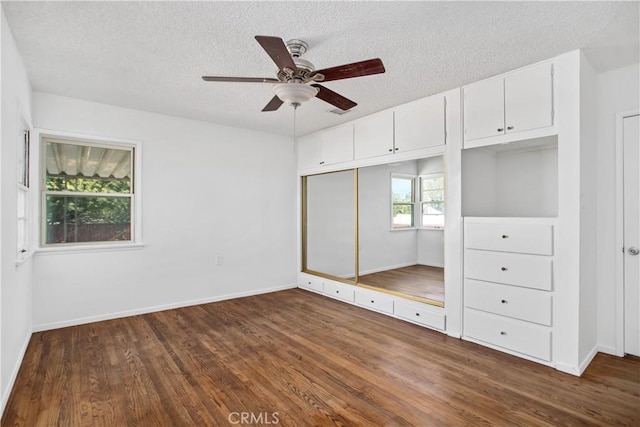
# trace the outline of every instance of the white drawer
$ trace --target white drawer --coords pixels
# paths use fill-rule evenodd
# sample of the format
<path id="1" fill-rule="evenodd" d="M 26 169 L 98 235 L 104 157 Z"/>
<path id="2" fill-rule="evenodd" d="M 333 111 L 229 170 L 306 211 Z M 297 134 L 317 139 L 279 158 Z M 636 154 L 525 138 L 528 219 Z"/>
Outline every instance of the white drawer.
<path id="1" fill-rule="evenodd" d="M 501 316 L 490 314 L 467 308 L 464 312 L 464 335 L 491 344 L 547 361 L 551 360 L 551 332 L 550 328 Z"/>
<path id="2" fill-rule="evenodd" d="M 551 257 L 512 254 L 495 252 L 467 250 L 465 254 L 464 265 L 465 277 L 479 280 L 513 285 L 544 290 L 552 290 L 553 265 Z"/>
<path id="3" fill-rule="evenodd" d="M 356 288 L 355 293 L 355 302 L 358 304 L 374 310 L 381 311 L 387 313 L 393 313 L 393 306 L 394 304 L 393 297 L 382 293 L 359 288 Z"/>
<path id="4" fill-rule="evenodd" d="M 323 280 L 320 278 L 308 275 L 304 275 L 299 278 L 299 287 L 309 290 L 314 292 L 323 293 Z"/>
<path id="5" fill-rule="evenodd" d="M 514 318 L 548 326 L 552 325 L 552 297 L 550 293 L 543 291 L 485 282 L 481 282 L 466 278 L 465 283 L 464 299 L 466 307 L 472 308 Z"/>
<path id="6" fill-rule="evenodd" d="M 470 249 L 474 249 L 509 252 L 544 255 L 553 255 L 553 226 L 550 224 L 512 224 L 490 223 L 465 223 L 464 237 L 465 247 Z"/>
<path id="7" fill-rule="evenodd" d="M 351 302 L 355 301 L 354 300 L 354 294 L 355 286 L 353 285 L 330 281 L 326 281 L 324 284 L 324 294 L 328 296 L 340 299 Z"/>
<path id="8" fill-rule="evenodd" d="M 443 312 L 439 312 L 418 306 L 418 304 L 408 303 L 400 301 L 396 301 L 394 307 L 394 314 L 398 317 L 432 328 L 443 330 L 445 329 L 445 316 Z"/>

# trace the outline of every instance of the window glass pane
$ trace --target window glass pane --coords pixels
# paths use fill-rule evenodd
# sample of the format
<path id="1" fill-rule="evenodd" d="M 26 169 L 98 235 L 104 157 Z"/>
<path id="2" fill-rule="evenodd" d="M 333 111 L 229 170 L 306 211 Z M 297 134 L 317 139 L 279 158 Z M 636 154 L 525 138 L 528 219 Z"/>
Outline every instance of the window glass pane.
<path id="1" fill-rule="evenodd" d="M 394 204 L 393 207 L 392 228 L 410 228 L 414 226 L 414 205 L 410 204 Z"/>
<path id="2" fill-rule="evenodd" d="M 429 202 L 422 204 L 422 226 L 427 227 L 444 227 L 444 202 Z"/>
<path id="3" fill-rule="evenodd" d="M 439 189 L 437 190 L 427 190 L 423 191 L 423 201 L 444 201 L 444 191 L 443 189 Z"/>
<path id="4" fill-rule="evenodd" d="M 46 190 L 53 191 L 70 191 L 108 193 L 131 193 L 131 183 L 133 150 L 109 148 L 86 145 L 71 144 L 59 142 L 46 141 Z"/>
<path id="5" fill-rule="evenodd" d="M 414 199 L 413 194 L 413 179 L 411 178 L 392 177 L 392 199 L 393 203 L 404 202 L 413 202 Z"/>
<path id="6" fill-rule="evenodd" d="M 46 243 L 92 242 L 103 241 L 131 241 L 131 197 L 85 197 L 46 195 Z"/>
<path id="7" fill-rule="evenodd" d="M 89 178 L 69 176 L 53 176 L 47 175 L 46 188 L 49 191 L 69 191 L 80 192 L 103 193 L 131 193 L 131 180 L 128 178 L 119 179 L 111 178 Z"/>

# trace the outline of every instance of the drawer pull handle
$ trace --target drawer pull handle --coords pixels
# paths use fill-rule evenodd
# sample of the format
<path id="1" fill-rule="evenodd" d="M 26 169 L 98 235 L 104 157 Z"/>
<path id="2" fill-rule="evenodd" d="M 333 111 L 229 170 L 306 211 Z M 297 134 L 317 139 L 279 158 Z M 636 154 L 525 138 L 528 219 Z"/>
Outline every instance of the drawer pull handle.
<path id="1" fill-rule="evenodd" d="M 371 300 L 372 305 L 374 302 L 374 300 Z"/>
<path id="2" fill-rule="evenodd" d="M 419 318 L 420 314 L 421 313 L 416 313 L 416 317 L 417 315 Z"/>
<path id="3" fill-rule="evenodd" d="M 311 285 L 311 282 L 309 280 L 308 284 Z"/>
<path id="4" fill-rule="evenodd" d="M 513 130 L 514 128 L 514 126 L 507 126 L 507 130 Z"/>
<path id="5" fill-rule="evenodd" d="M 502 239 L 506 239 L 510 237 L 509 236 L 504 234 L 500 237 L 502 237 Z"/>
<path id="6" fill-rule="evenodd" d="M 339 294 L 339 290 L 336 290 L 336 293 Z"/>
<path id="7" fill-rule="evenodd" d="M 393 148 L 392 150 L 391 148 L 387 151 L 392 152 L 393 152 Z"/>
<path id="8" fill-rule="evenodd" d="M 499 132 L 503 132 L 504 130 L 504 128 L 497 128 L 498 133 Z"/>
<path id="9" fill-rule="evenodd" d="M 501 271 L 508 271 L 508 268 L 506 267 L 501 267 Z"/>
<path id="10" fill-rule="evenodd" d="M 507 302 L 507 300 L 503 299 L 501 301 L 502 304 L 506 304 Z"/>
<path id="11" fill-rule="evenodd" d="M 501 330 L 500 335 L 504 335 L 503 336 L 508 334 L 504 331 L 502 331 Z"/>

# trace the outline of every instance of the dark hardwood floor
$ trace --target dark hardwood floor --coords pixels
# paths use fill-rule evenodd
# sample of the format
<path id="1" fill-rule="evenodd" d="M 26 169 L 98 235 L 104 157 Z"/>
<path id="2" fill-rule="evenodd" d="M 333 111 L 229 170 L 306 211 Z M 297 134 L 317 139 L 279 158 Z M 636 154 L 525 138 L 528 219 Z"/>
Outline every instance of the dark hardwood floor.
<path id="1" fill-rule="evenodd" d="M 3 426 L 124 426 L 327 425 L 350 426 L 567 425 L 640 425 L 640 358 L 599 355 L 580 378 L 373 312 L 296 289 L 275 293 L 37 333 L 33 335 L 2 421 Z"/>
<path id="2" fill-rule="evenodd" d="M 416 264 L 416 265 L 389 270 L 364 275 L 359 277 L 359 283 L 407 295 L 415 296 L 435 301 L 444 303 L 444 268 Z"/>

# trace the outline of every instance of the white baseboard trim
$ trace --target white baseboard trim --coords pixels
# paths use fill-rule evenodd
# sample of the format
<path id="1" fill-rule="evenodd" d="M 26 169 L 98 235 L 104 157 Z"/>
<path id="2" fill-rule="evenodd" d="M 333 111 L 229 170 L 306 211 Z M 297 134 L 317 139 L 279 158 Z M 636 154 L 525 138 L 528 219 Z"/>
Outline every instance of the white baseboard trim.
<path id="1" fill-rule="evenodd" d="M 615 347 L 613 347 L 600 345 L 597 347 L 597 351 L 603 353 L 619 357 L 623 357 L 624 355 L 625 354 L 620 354 Z"/>
<path id="2" fill-rule="evenodd" d="M 23 361 L 29 343 L 32 335 L 33 331 L 26 335 L 27 336 L 24 342 L 20 351 L 18 359 L 16 361 L 7 385 L 6 390 L 3 390 L 0 411 L 0 417 L 3 415 L 6 405 L 13 389 L 14 384 L 17 378 L 18 373 Z"/>
<path id="3" fill-rule="evenodd" d="M 555 369 L 562 372 L 576 376 L 580 376 L 579 367 L 562 363 L 555 362 L 554 365 Z"/>
<path id="4" fill-rule="evenodd" d="M 598 352 L 598 346 L 594 346 L 587 356 L 585 358 L 580 364 L 578 368 L 579 370 L 579 374 L 577 375 L 581 376 L 589 365 Z"/>
<path id="5" fill-rule="evenodd" d="M 395 269 L 412 266 L 418 264 L 417 260 L 414 262 L 405 263 L 394 265 L 381 267 L 363 271 L 359 272 L 359 276 L 376 273 L 378 272 L 390 270 Z"/>
<path id="6" fill-rule="evenodd" d="M 290 289 L 297 288 L 298 284 L 290 284 L 256 290 L 222 295 L 195 300 L 191 300 L 143 308 L 119 312 L 87 317 L 63 321 L 37 325 L 33 326 L 33 332 L 37 332 L 102 321 L 150 313 L 185 307 L 204 304 L 245 297 L 275 292 Z"/>

